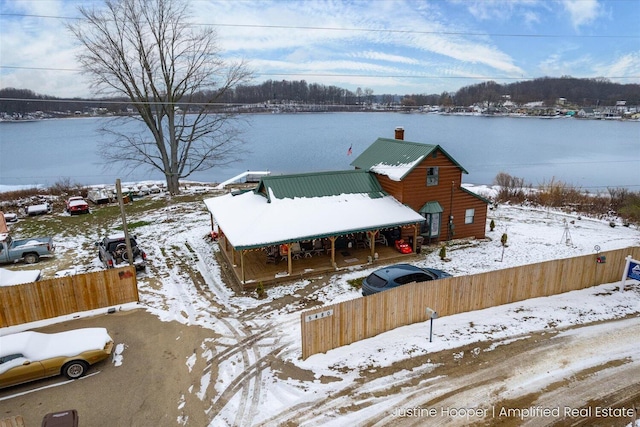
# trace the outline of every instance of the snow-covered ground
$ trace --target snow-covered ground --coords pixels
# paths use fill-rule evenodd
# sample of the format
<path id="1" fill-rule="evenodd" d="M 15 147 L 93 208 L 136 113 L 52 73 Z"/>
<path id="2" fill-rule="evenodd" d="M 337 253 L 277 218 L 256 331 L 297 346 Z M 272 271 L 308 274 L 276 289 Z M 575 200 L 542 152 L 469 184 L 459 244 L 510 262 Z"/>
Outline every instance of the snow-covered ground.
<path id="1" fill-rule="evenodd" d="M 301 425 L 324 425 L 350 426 L 361 424 L 363 419 L 375 420 L 364 424 L 383 425 L 414 390 L 407 382 L 411 378 L 424 378 L 418 381 L 425 391 L 429 388 L 428 374 L 439 363 L 426 361 L 410 370 L 396 369 L 386 375 L 380 373 L 393 366 L 443 351 L 451 351 L 461 360 L 470 355 L 456 349 L 478 344 L 478 352 L 490 352 L 513 341 L 522 340 L 533 334 L 562 330 L 555 338 L 584 334 L 585 339 L 604 336 L 615 337 L 620 327 L 640 332 L 640 282 L 628 280 L 624 291 L 618 292 L 619 282 L 603 284 L 593 288 L 440 318 L 434 321 L 431 342 L 429 322 L 402 327 L 368 339 L 301 360 L 299 313 L 306 307 L 302 301 L 329 304 L 360 297 L 360 292 L 346 282 L 350 279 L 366 276 L 375 268 L 353 267 L 330 275 L 269 288 L 265 299 L 233 293 L 223 282 L 221 270 L 213 255 L 218 247 L 202 237 L 210 230 L 209 215 L 202 206 L 191 213 L 180 213 L 180 223 L 171 220 L 171 207 L 143 218 L 150 223 L 135 230 L 140 240 L 149 243 L 147 251 L 152 261 L 163 258 L 162 250 L 172 248 L 194 263 L 206 283 L 206 295 L 195 287 L 192 279 L 174 266 L 155 264 L 159 284 L 143 277 L 138 281 L 143 306 L 161 319 L 209 328 L 221 336 L 214 353 L 203 345 L 201 352 L 184 362 L 190 371 L 198 357 L 218 364 L 217 374 L 205 371 L 189 392 L 201 399 L 211 399 L 212 426 L 235 425 L 273 425 L 296 421 Z M 610 219 L 594 219 L 552 210 L 518 206 L 501 205 L 488 212 L 497 225 L 487 241 L 463 242 L 448 249 L 449 262 L 442 262 L 436 252 L 424 256 L 416 265 L 440 268 L 456 275 L 465 275 L 556 259 L 596 253 L 596 245 L 604 251 L 640 245 L 640 232 L 635 225 L 610 227 Z M 588 358 L 568 356 L 561 367 L 548 365 L 548 376 L 536 374 L 535 379 L 496 391 L 495 399 L 514 398 L 543 389 L 559 379 L 622 357 L 640 373 L 640 342 L 623 333 L 619 341 L 609 342 L 607 348 L 615 350 L 590 354 Z M 470 397 L 462 403 L 467 407 L 483 408 L 490 403 Z M 499 240 L 503 233 L 508 233 L 508 246 L 504 251 Z M 62 248 L 80 246 L 62 239 L 58 244 Z M 232 346 L 240 350 L 232 356 L 221 357 Z M 487 195 L 492 189 L 477 186 L 474 191 Z M 447 378 L 438 378 L 440 387 L 446 392 Z M 119 364 L 126 364 L 126 352 L 119 355 Z M 616 322 L 590 323 L 625 318 L 624 323 Z M 264 360 L 278 360 L 276 367 Z M 188 423 L 187 414 L 177 422 Z M 481 350 L 481 343 L 494 343 Z M 584 325 L 576 329 L 564 329 L 574 325 Z M 291 372 L 303 372 L 307 375 L 295 375 Z"/>
<path id="2" fill-rule="evenodd" d="M 429 340 L 429 324 L 421 323 L 396 329 L 375 337 L 301 360 L 299 315 L 301 299 L 310 299 L 325 305 L 360 297 L 360 293 L 346 282 L 350 279 L 365 276 L 374 268 L 354 268 L 314 281 L 307 280 L 267 289 L 267 299 L 259 300 L 249 296 L 237 296 L 221 285 L 220 271 L 201 236 L 208 232 L 208 224 L 175 235 L 175 244 L 186 239 L 199 255 L 198 266 L 216 299 L 225 309 L 214 309 L 187 283 L 174 276 L 176 282 L 156 295 L 146 295 L 148 308 L 164 319 L 197 324 L 213 329 L 230 340 L 247 325 L 270 333 L 255 343 L 253 353 L 220 360 L 217 379 L 204 374 L 198 387 L 202 396 L 206 387 L 213 386 L 219 395 L 224 394 L 248 369 L 243 359 L 250 359 L 250 369 L 259 369 L 260 375 L 246 377 L 247 382 L 261 382 L 259 396 L 251 396 L 252 404 L 246 403 L 247 396 L 237 392 L 223 408 L 218 408 L 211 425 L 250 425 L 286 422 L 298 418 L 302 424 L 352 426 L 365 417 L 359 410 L 337 416 L 342 410 L 322 402 L 344 392 L 374 372 L 408 359 L 478 343 L 522 338 L 532 333 L 570 326 L 640 314 L 640 292 L 637 281 L 628 281 L 628 291 L 617 292 L 618 283 L 604 284 L 595 288 L 436 319 L 431 343 Z M 610 219 L 598 220 L 546 209 L 502 205 L 490 211 L 489 215 L 496 223 L 495 231 L 487 233 L 490 241 L 465 243 L 449 249 L 449 262 L 442 262 L 434 251 L 416 264 L 441 268 L 455 275 L 464 275 L 555 259 L 595 253 L 596 244 L 603 251 L 640 245 L 640 233 L 636 227 L 610 226 Z M 312 373 L 315 380 L 309 381 L 294 377 L 286 378 L 274 368 L 260 367 L 259 359 L 274 355 L 286 363 Z M 391 413 L 396 407 L 401 393 L 366 403 L 367 415 Z M 569 360 L 558 376 L 603 363 L 613 356 L 608 353 L 593 356 L 588 362 L 579 359 Z M 372 380 L 371 392 L 393 381 L 416 373 L 399 372 Z M 624 353 L 640 364 L 640 342 L 625 342 Z M 613 334 L 618 323 L 601 325 L 596 333 L 584 328 L 584 334 Z M 525 394 L 544 386 L 545 380 L 520 389 L 520 393 Z M 503 254 L 499 236 L 508 233 L 508 246 Z M 249 310 L 260 310 L 261 316 L 242 316 Z M 283 305 L 278 302 L 292 295 L 294 303 Z M 323 285 L 307 291 L 316 281 L 326 281 Z M 479 193 L 488 194 L 490 188 L 475 188 Z M 481 402 L 467 402 L 467 406 L 479 407 Z M 433 369 L 428 363 L 417 371 Z M 340 381 L 323 381 L 327 378 L 340 378 Z M 219 316 L 226 318 L 227 322 L 216 321 Z M 547 382 L 558 380 L 551 374 Z"/>

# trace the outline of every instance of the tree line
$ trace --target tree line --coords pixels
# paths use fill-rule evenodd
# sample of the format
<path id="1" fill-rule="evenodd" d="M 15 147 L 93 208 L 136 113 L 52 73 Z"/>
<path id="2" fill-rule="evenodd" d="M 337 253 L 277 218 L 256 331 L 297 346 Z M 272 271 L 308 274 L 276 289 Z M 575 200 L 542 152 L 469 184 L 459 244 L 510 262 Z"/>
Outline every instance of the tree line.
<path id="1" fill-rule="evenodd" d="M 227 91 L 217 102 L 227 104 L 251 104 L 266 103 L 275 105 L 285 103 L 295 103 L 325 105 L 342 105 L 401 104 L 406 107 L 416 107 L 426 105 L 453 106 L 467 106 L 476 104 L 489 105 L 499 104 L 507 99 L 519 105 L 531 102 L 541 101 L 548 106 L 554 106 L 559 98 L 565 98 L 568 104 L 580 107 L 594 107 L 615 106 L 618 101 L 626 101 L 627 105 L 640 105 L 640 85 L 614 83 L 604 78 L 592 79 L 582 79 L 570 77 L 553 78 L 545 77 L 532 80 L 522 81 L 502 85 L 492 81 L 466 86 L 455 92 L 444 92 L 440 94 L 413 94 L 401 96 L 396 94 L 375 95 L 371 88 L 358 88 L 354 91 L 335 86 L 316 83 L 308 83 L 304 80 L 292 81 L 284 80 L 276 81 L 271 79 L 257 85 L 243 84 Z M 131 102 L 127 99 L 107 98 L 100 99 L 60 98 L 38 94 L 28 89 L 0 88 L 0 111 L 9 114 L 29 114 L 39 111 L 54 113 L 85 112 L 90 109 L 100 108 L 105 112 L 117 113 L 126 111 Z M 191 102 L 207 102 L 211 97 L 206 92 L 192 98 Z"/>
<path id="2" fill-rule="evenodd" d="M 545 77 L 502 85 L 493 81 L 484 82 L 464 87 L 453 93 L 445 92 L 439 95 L 407 95 L 403 100 L 404 105 L 419 105 L 466 106 L 481 104 L 487 106 L 499 104 L 509 100 L 517 105 L 521 105 L 532 102 L 543 102 L 545 106 L 555 106 L 559 98 L 565 98 L 567 105 L 582 107 L 596 107 L 615 106 L 618 101 L 626 101 L 626 105 L 640 105 L 640 84 L 621 84 L 612 82 L 605 78 L 583 79 L 565 76 L 559 78 Z"/>

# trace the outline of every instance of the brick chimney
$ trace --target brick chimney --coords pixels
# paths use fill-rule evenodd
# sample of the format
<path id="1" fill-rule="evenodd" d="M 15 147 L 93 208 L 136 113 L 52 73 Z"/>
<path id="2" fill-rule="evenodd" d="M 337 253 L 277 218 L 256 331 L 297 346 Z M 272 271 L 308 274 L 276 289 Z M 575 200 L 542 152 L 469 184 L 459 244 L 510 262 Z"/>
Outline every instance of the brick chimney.
<path id="1" fill-rule="evenodd" d="M 403 140 L 404 138 L 404 128 L 402 127 L 396 127 L 395 130 L 395 139 L 399 140 Z"/>

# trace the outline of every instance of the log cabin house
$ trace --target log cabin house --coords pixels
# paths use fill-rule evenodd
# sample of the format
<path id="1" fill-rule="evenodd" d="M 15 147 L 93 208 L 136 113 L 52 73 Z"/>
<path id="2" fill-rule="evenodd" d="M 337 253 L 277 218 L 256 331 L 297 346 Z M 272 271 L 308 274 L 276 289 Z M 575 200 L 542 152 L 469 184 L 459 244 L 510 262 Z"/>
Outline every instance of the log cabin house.
<path id="1" fill-rule="evenodd" d="M 454 238 L 484 238 L 488 200 L 462 187 L 462 174 L 469 173 L 459 164 L 440 146 L 404 141 L 404 128 L 395 128 L 395 139 L 379 138 L 351 163 L 356 169 L 367 170 L 374 174 L 385 192 L 422 215 L 426 219 L 421 227 L 420 234 L 427 243 L 450 240 Z"/>
<path id="2" fill-rule="evenodd" d="M 211 215 L 212 227 L 219 242 L 219 246 L 241 288 L 247 285 L 268 284 L 378 261 L 391 261 L 403 256 L 397 243 L 403 243 L 403 253 L 409 247 L 412 253 L 420 252 L 421 244 L 468 237 L 484 238 L 488 201 L 461 187 L 462 173 L 468 173 L 439 146 L 403 141 L 403 129 L 396 128 L 396 139 L 379 138 L 352 162 L 353 170 L 309 173 L 263 177 L 254 189 L 230 193 L 203 200 Z"/>

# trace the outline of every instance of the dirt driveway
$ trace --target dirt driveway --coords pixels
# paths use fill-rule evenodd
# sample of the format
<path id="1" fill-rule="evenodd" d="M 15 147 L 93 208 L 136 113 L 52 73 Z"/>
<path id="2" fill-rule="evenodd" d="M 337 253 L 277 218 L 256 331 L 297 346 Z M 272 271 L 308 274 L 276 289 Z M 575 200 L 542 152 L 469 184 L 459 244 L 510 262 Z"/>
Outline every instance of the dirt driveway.
<path id="1" fill-rule="evenodd" d="M 178 417 L 184 416 L 178 408 L 178 403 L 191 395 L 186 391 L 194 384 L 185 362 L 207 338 L 213 338 L 212 331 L 195 326 L 186 326 L 177 322 L 163 322 L 142 308 L 89 318 L 78 319 L 38 329 L 42 332 L 56 332 L 75 328 L 94 327 L 106 327 L 117 345 L 122 343 L 125 347 L 121 352 L 122 363 L 118 367 L 111 358 L 91 368 L 87 376 L 75 381 L 68 381 L 63 377 L 56 377 L 11 388 L 0 390 L 0 418 L 21 415 L 27 427 L 38 427 L 46 413 L 73 408 L 79 410 L 80 426 L 154 426 L 177 425 Z M 191 425 L 207 426 L 206 404 L 196 398 L 189 402 L 190 411 L 188 415 Z M 202 403 L 200 410 L 196 409 Z"/>
<path id="2" fill-rule="evenodd" d="M 595 412 L 598 407 L 628 408 L 640 407 L 640 365 L 622 360 L 562 379 L 539 391 L 514 400 L 502 400 L 489 404 L 498 392 L 534 379 L 541 374 L 552 375 L 564 358 L 573 357 L 576 351 L 592 352 L 613 351 L 620 342 L 632 340 L 640 334 L 640 322 L 632 318 L 620 320 L 620 333 L 597 341 L 548 332 L 466 347 L 405 360 L 392 366 L 367 373 L 358 381 L 329 399 L 310 400 L 306 403 L 287 408 L 274 417 L 255 424 L 243 422 L 237 425 L 324 425 L 332 419 L 342 425 L 337 415 L 348 416 L 364 409 L 357 425 L 433 425 L 464 426 L 468 425 L 535 426 L 625 426 L 632 420 L 628 412 L 616 417 L 598 417 Z M 212 384 L 205 386 L 203 395 L 196 392 L 204 372 L 218 369 L 215 364 L 187 363 L 208 344 L 213 349 L 218 338 L 208 329 L 171 322 L 163 322 L 142 308 L 62 323 L 39 329 L 45 332 L 55 332 L 71 328 L 103 326 L 109 329 L 117 345 L 124 345 L 124 350 L 116 350 L 116 357 L 93 367 L 86 377 L 73 382 L 57 377 L 0 391 L 0 417 L 22 415 L 27 427 L 39 426 L 45 413 L 74 408 L 79 411 L 81 426 L 168 426 L 175 425 L 206 426 L 229 401 L 219 397 L 232 391 L 240 393 L 250 383 L 237 383 L 217 395 Z M 559 419 L 537 416 L 500 416 L 500 411 L 512 408 L 556 408 L 582 409 L 580 416 Z M 280 372 L 280 376 L 308 381 L 313 379 L 308 373 L 274 359 L 256 366 Z M 249 349 L 264 332 L 258 332 L 252 339 L 238 344 Z M 388 410 L 387 398 L 396 400 L 397 412 Z M 472 415 L 452 411 L 474 409 Z M 372 392 L 370 383 L 384 384 Z M 584 409 L 580 404 L 584 399 L 591 403 Z M 213 378 L 223 373 L 211 372 Z"/>

